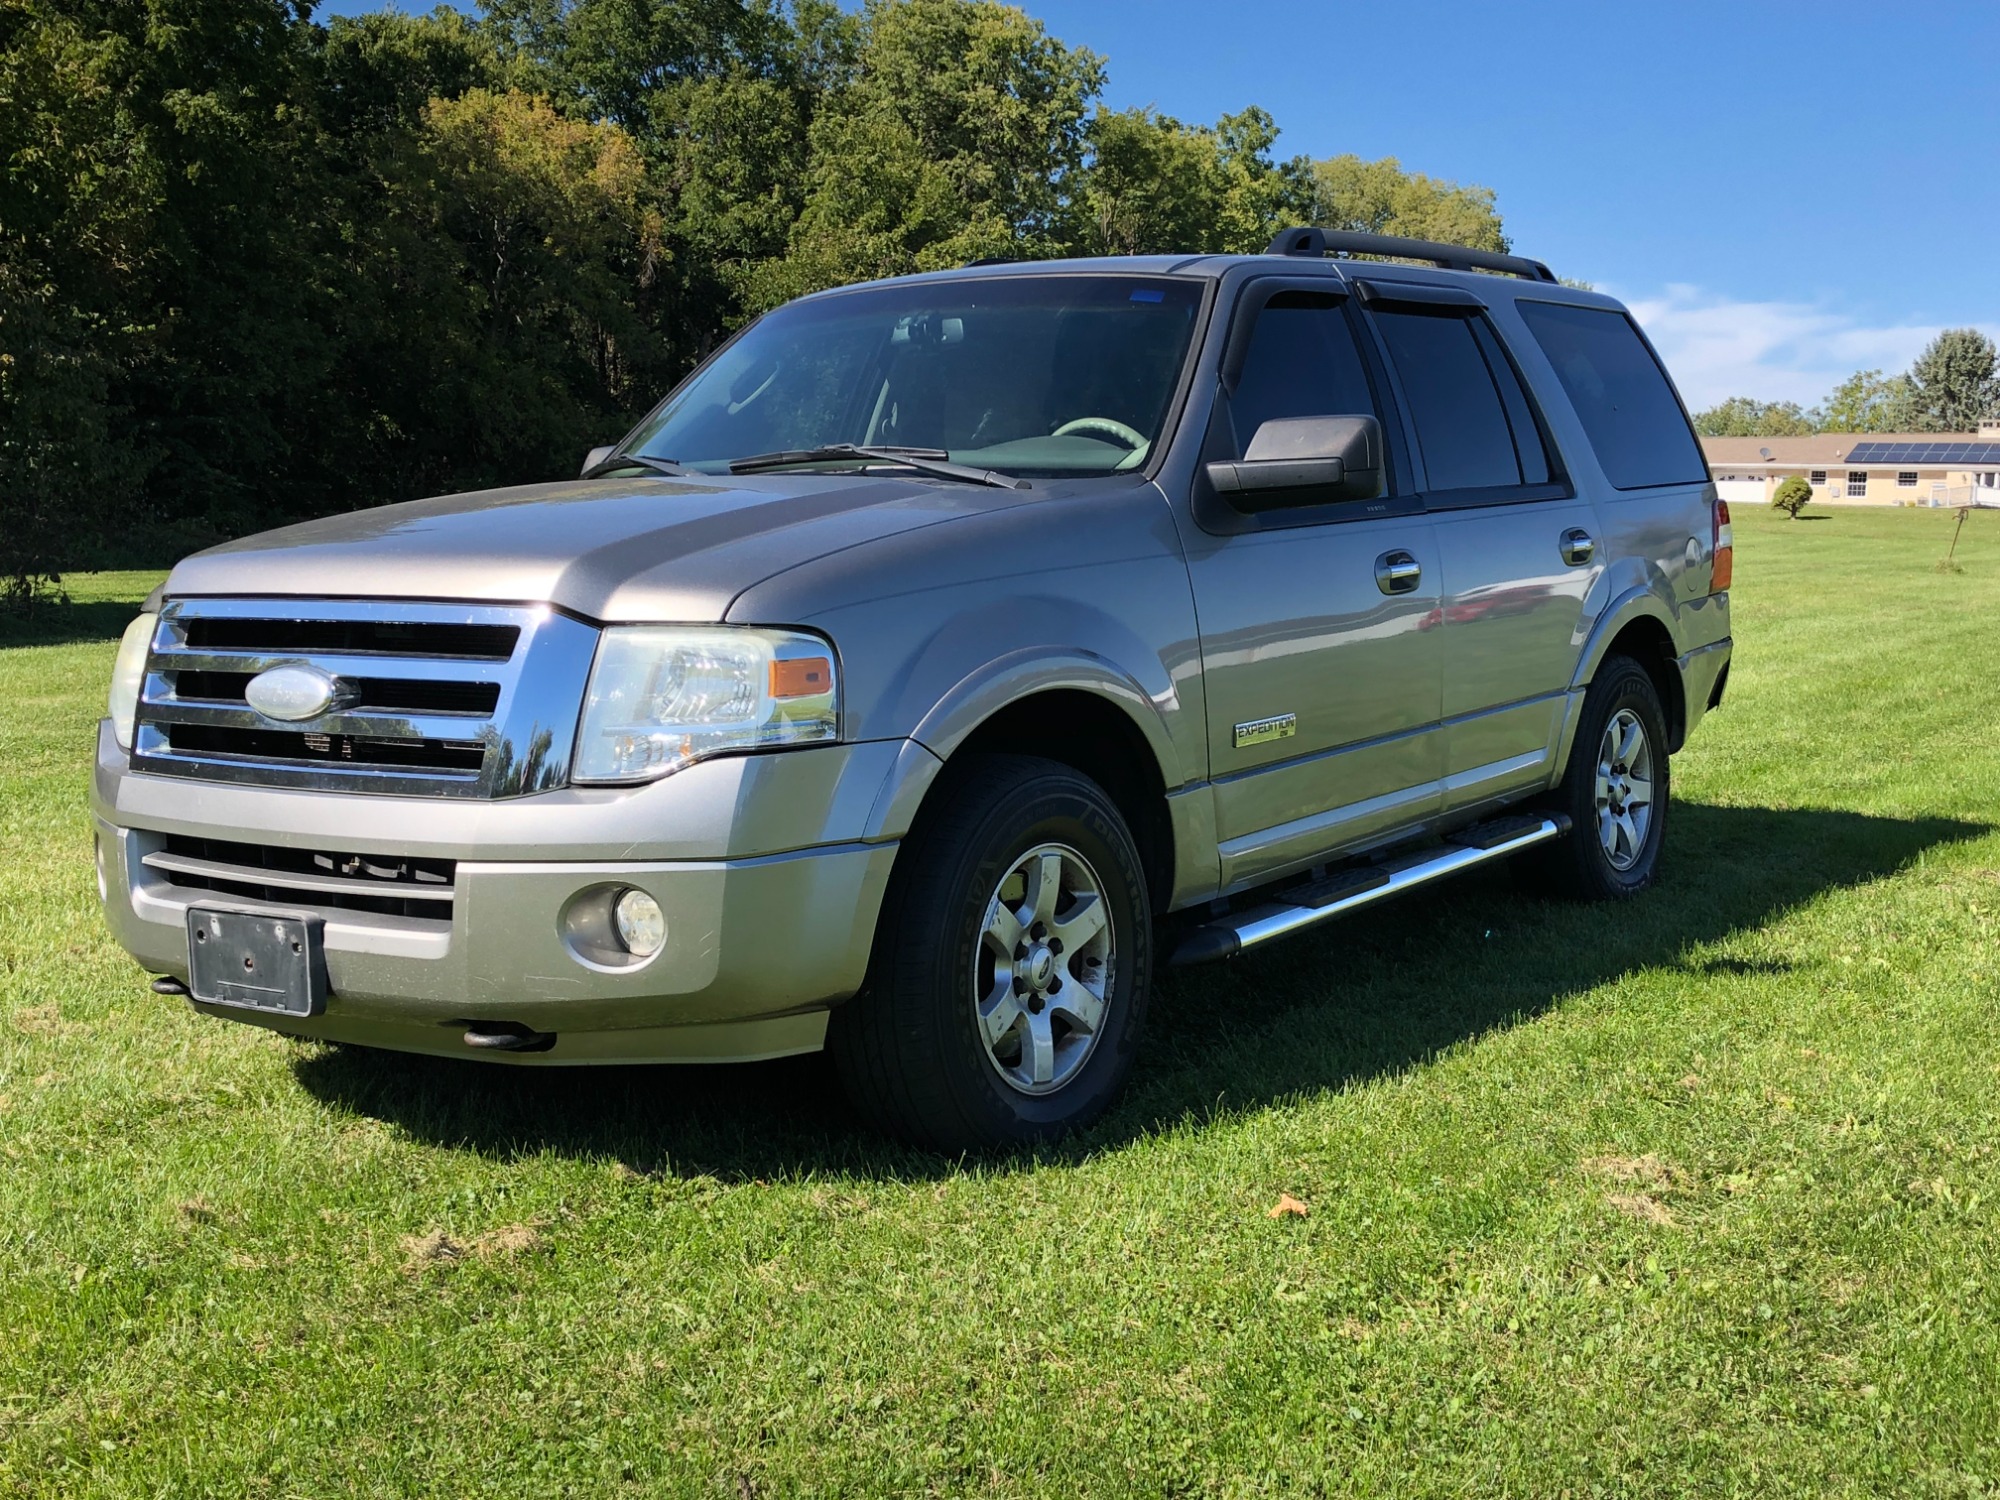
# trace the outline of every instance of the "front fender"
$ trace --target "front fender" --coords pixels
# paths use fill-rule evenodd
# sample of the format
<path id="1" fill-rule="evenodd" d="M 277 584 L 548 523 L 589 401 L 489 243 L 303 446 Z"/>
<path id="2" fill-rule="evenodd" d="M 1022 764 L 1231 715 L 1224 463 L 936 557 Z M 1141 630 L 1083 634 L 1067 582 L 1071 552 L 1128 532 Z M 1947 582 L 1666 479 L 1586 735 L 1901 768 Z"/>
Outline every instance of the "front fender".
<path id="1" fill-rule="evenodd" d="M 1025 570 L 929 587 L 814 615 L 805 622 L 828 633 L 842 652 L 845 730 L 852 739 L 912 739 L 943 760 L 993 714 L 1036 693 L 1061 690 L 1086 692 L 1118 708 L 1142 736 L 1168 791 L 1205 777 L 1206 735 L 1200 688 L 1200 658 L 1185 567 L 1175 557 L 1145 556 L 1056 571 L 1024 588 Z"/>
<path id="2" fill-rule="evenodd" d="M 1100 655 L 1077 649 L 1022 648 L 985 663 L 953 684 L 915 726 L 912 738 L 945 760 L 983 723 L 1009 705 L 1038 693 L 1067 690 L 1086 692 L 1109 701 L 1121 709 L 1147 741 L 1168 791 L 1183 786 L 1187 777 L 1159 703 L 1136 676 Z M 1175 695 L 1171 683 L 1164 685 L 1170 702 Z"/>
<path id="3" fill-rule="evenodd" d="M 1156 488 L 1050 496 L 1013 511 L 972 517 L 805 563 L 744 593 L 730 618 L 808 627 L 831 638 L 840 654 L 843 735 L 852 740 L 900 740 L 921 748 L 904 759 L 908 775 L 878 807 L 883 835 L 903 826 L 923 782 L 995 714 L 1044 692 L 1078 692 L 1115 709 L 1134 728 L 1168 794 L 1205 783 L 1208 763 L 1200 646 L 1191 586 L 1170 511 Z M 1060 743 L 1072 728 L 1052 722 L 1050 743 Z"/>

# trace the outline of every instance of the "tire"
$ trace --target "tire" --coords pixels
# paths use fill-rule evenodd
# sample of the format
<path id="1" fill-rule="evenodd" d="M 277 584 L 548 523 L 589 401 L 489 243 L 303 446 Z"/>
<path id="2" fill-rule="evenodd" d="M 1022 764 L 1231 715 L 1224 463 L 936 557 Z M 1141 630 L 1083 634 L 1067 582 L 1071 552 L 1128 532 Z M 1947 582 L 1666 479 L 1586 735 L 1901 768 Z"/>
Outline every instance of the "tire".
<path id="1" fill-rule="evenodd" d="M 1656 686 L 1642 665 L 1627 656 L 1607 658 L 1587 692 L 1564 776 L 1552 799 L 1555 809 L 1571 818 L 1574 832 L 1546 849 L 1539 870 L 1551 894 L 1583 901 L 1621 900 L 1636 896 L 1654 882 L 1666 831 L 1670 785 L 1665 715 Z"/>
<path id="2" fill-rule="evenodd" d="M 900 853 L 879 920 L 867 986 L 833 1013 L 828 1041 L 848 1096 L 877 1125 L 924 1147 L 953 1154 L 1050 1142 L 1097 1119 L 1116 1097 L 1130 1068 L 1148 1000 L 1153 937 L 1150 903 L 1139 853 L 1122 815 L 1098 785 L 1065 765 L 1037 758 L 993 755 L 953 767 Z"/>

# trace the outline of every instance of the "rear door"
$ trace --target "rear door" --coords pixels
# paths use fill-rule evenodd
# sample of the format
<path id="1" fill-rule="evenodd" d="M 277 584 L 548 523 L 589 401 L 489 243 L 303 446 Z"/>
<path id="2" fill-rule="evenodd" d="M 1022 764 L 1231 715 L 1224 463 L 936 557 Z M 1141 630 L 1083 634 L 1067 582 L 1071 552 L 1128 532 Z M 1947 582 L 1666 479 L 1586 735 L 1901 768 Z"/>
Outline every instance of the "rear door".
<path id="1" fill-rule="evenodd" d="M 1331 849 L 1351 847 L 1435 813 L 1441 752 L 1437 732 L 1441 663 L 1435 542 L 1420 503 L 1395 481 L 1407 462 L 1399 441 L 1387 442 L 1383 485 L 1374 498 L 1298 504 L 1252 512 L 1227 505 L 1197 469 L 1191 503 L 1197 526 L 1185 541 L 1201 630 L 1212 773 L 1224 888 L 1237 887 L 1308 864 Z M 1261 423 L 1281 417 L 1381 415 L 1379 362 L 1366 354 L 1342 284 L 1326 276 L 1305 282 L 1263 278 L 1244 287 L 1234 313 L 1203 460 L 1241 458 Z"/>
<path id="2" fill-rule="evenodd" d="M 1441 563 L 1443 775 L 1441 805 L 1447 813 L 1544 783 L 1550 778 L 1566 697 L 1584 640 L 1587 604 L 1602 565 L 1600 529 L 1594 510 L 1565 477 L 1541 417 L 1479 296 L 1459 286 L 1369 279 L 1361 284 L 1368 320 L 1379 338 L 1411 429 L 1424 504 L 1433 524 Z"/>

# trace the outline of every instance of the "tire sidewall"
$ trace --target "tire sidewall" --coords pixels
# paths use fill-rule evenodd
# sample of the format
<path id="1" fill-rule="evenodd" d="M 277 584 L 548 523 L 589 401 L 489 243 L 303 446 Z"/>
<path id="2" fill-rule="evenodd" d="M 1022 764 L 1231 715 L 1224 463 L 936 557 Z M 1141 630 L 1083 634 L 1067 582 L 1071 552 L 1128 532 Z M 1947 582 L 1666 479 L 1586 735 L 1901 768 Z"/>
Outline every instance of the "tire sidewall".
<path id="1" fill-rule="evenodd" d="M 1572 752 L 1570 813 L 1575 825 L 1580 857 L 1587 866 L 1590 878 L 1610 897 L 1637 894 L 1655 881 L 1669 817 L 1671 775 L 1663 708 L 1656 688 L 1643 666 L 1621 657 L 1612 669 L 1594 682 Z M 1654 768 L 1652 814 L 1641 855 L 1627 870 L 1616 869 L 1602 845 L 1597 828 L 1595 773 L 1598 753 L 1608 724 L 1623 709 L 1636 714 L 1646 734 Z"/>
<path id="2" fill-rule="evenodd" d="M 960 1111 L 983 1139 L 1026 1144 L 1077 1128 L 1098 1117 L 1114 1098 L 1127 1075 L 1142 1027 L 1150 979 L 1152 930 L 1142 866 L 1130 835 L 1109 800 L 1076 774 L 1053 770 L 1027 781 L 997 799 L 957 851 L 952 877 L 941 883 L 928 927 L 944 937 L 930 966 L 945 1079 Z M 988 902 L 1004 875 L 1028 850 L 1044 843 L 1064 844 L 1078 852 L 1096 874 L 1113 926 L 1114 963 L 1100 1037 L 1074 1078 L 1050 1095 L 1025 1095 L 1003 1082 L 982 1041 L 974 1009 L 974 971 Z"/>

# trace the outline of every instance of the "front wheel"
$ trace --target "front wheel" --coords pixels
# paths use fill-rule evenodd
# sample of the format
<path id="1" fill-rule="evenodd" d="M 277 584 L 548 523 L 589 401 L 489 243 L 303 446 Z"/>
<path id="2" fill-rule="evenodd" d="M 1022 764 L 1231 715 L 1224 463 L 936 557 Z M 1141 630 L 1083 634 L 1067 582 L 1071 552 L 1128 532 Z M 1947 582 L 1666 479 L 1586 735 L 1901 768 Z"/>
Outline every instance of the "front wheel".
<path id="1" fill-rule="evenodd" d="M 1582 900 L 1615 900 L 1638 894 L 1653 883 L 1665 836 L 1670 774 L 1664 713 L 1656 686 L 1642 665 L 1626 656 L 1607 659 L 1587 692 L 1565 774 L 1553 801 L 1575 826 L 1571 836 L 1547 847 L 1541 870 L 1556 893 Z"/>
<path id="2" fill-rule="evenodd" d="M 1129 830 L 1114 804 L 1093 781 L 1058 763 L 1028 757 L 989 756 L 956 768 L 900 855 L 878 928 L 868 987 L 834 1012 L 828 1040 L 850 1096 L 875 1122 L 924 1145 L 951 1153 L 1049 1141 L 1098 1117 L 1120 1089 L 1137 1042 L 1150 980 L 1152 926 L 1143 868 Z"/>

